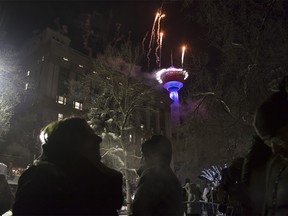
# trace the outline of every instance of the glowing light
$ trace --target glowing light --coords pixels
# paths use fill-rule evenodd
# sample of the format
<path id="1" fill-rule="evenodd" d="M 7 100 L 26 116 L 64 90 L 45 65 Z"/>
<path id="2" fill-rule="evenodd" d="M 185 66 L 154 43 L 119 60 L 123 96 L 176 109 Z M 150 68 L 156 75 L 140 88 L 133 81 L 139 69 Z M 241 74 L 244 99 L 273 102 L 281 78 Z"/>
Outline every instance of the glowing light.
<path id="1" fill-rule="evenodd" d="M 179 99 L 178 94 L 178 90 L 176 89 L 171 89 L 169 95 L 169 96 L 174 102 L 178 103 Z"/>
<path id="2" fill-rule="evenodd" d="M 183 83 L 178 81 L 170 81 L 168 82 L 163 85 L 165 89 L 167 89 L 169 91 L 173 91 L 177 90 L 177 91 L 181 89 L 183 87 Z"/>
<path id="3" fill-rule="evenodd" d="M 187 79 L 189 75 L 187 71 L 186 71 L 181 68 L 182 69 L 176 68 L 175 68 L 171 66 L 170 68 L 164 69 L 161 70 L 156 73 L 156 78 L 160 84 L 165 83 L 164 78 L 165 80 L 166 74 L 168 78 L 169 77 L 173 75 L 175 75 L 175 77 L 170 77 L 173 78 L 177 77 L 181 78 L 182 76 L 183 80 L 185 80 Z M 172 81 L 171 79 L 170 81 Z"/>
<path id="4" fill-rule="evenodd" d="M 41 143 L 44 144 L 47 142 L 48 138 L 48 134 L 46 133 L 43 132 L 45 131 L 42 131 L 39 136 Z"/>
<path id="5" fill-rule="evenodd" d="M 186 47 L 186 46 L 182 46 L 182 55 L 181 59 L 182 67 L 184 62 L 184 58 Z"/>
<path id="6" fill-rule="evenodd" d="M 163 38 L 164 33 L 162 32 L 160 32 L 160 50 L 161 52 Z"/>
<path id="7" fill-rule="evenodd" d="M 69 61 L 68 58 L 64 57 L 63 58 L 64 61 Z"/>
<path id="8" fill-rule="evenodd" d="M 169 91 L 169 96 L 173 101 L 177 103 L 179 102 L 178 91 L 183 87 L 183 83 L 178 81 L 171 81 L 169 82 L 168 82 L 163 85 L 166 90 Z"/>

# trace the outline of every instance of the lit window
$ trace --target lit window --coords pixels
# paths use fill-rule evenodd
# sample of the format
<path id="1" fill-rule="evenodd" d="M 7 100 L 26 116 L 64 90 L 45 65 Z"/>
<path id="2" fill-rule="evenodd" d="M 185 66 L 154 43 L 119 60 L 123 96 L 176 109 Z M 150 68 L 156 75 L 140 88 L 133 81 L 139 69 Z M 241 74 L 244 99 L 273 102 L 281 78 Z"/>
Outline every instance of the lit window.
<path id="1" fill-rule="evenodd" d="M 30 70 L 27 71 L 27 76 L 30 76 Z"/>
<path id="2" fill-rule="evenodd" d="M 25 85 L 25 90 L 29 90 L 28 89 L 29 84 L 27 82 Z"/>
<path id="3" fill-rule="evenodd" d="M 65 61 L 69 61 L 68 58 L 63 57 L 64 62 Z"/>
<path id="4" fill-rule="evenodd" d="M 58 120 L 62 120 L 64 117 L 64 115 L 62 113 L 58 113 Z"/>
<path id="5" fill-rule="evenodd" d="M 132 134 L 129 134 L 129 141 L 132 142 Z"/>
<path id="6" fill-rule="evenodd" d="M 45 59 L 45 57 L 43 55 L 41 60 L 44 61 Z"/>
<path id="7" fill-rule="evenodd" d="M 66 97 L 60 96 L 59 95 L 56 99 L 56 102 L 60 104 L 66 105 Z"/>
<path id="8" fill-rule="evenodd" d="M 82 67 L 84 66 L 79 64 L 79 67 L 82 68 L 84 68 Z"/>
<path id="9" fill-rule="evenodd" d="M 83 106 L 82 107 L 82 103 L 74 101 L 73 102 L 73 106 L 75 109 L 82 110 Z"/>

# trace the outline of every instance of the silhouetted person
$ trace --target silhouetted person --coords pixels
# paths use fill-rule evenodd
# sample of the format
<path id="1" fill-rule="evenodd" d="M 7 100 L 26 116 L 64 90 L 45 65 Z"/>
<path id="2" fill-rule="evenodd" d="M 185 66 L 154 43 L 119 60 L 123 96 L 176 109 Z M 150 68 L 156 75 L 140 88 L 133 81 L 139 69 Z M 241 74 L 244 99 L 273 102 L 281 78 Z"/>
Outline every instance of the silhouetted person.
<path id="1" fill-rule="evenodd" d="M 262 189 L 265 193 L 265 197 L 263 205 L 264 207 L 262 211 L 263 215 L 288 215 L 288 167 L 287 169 L 288 161 L 288 96 L 287 92 L 288 88 L 288 80 L 286 76 L 282 82 L 279 92 L 274 93 L 258 108 L 255 116 L 254 125 L 256 132 L 266 145 L 271 148 L 272 154 L 267 161 L 265 173 L 265 188 Z"/>
<path id="2" fill-rule="evenodd" d="M 172 154 L 172 148 L 171 143 L 168 139 L 161 135 L 154 135 L 153 137 L 142 144 L 142 152 L 143 166 L 139 169 L 140 178 L 137 187 L 135 197 L 132 203 L 132 213 L 134 216 L 143 215 L 148 216 L 175 215 L 183 215 L 182 196 L 182 188 L 180 183 L 170 167 L 170 165 Z"/>
<path id="3" fill-rule="evenodd" d="M 192 183 L 191 185 L 192 199 L 193 202 L 198 202 L 201 198 L 202 193 L 201 193 L 200 189 L 200 185 L 196 183 Z"/>
<path id="4" fill-rule="evenodd" d="M 258 136 L 254 136 L 252 145 L 249 150 L 248 154 L 245 156 L 243 165 L 242 170 L 241 183 L 237 185 L 239 186 L 237 193 L 233 193 L 237 196 L 235 196 L 241 204 L 243 209 L 243 214 L 245 215 L 249 214 L 254 215 L 262 215 L 263 208 L 265 199 L 265 195 L 264 195 L 266 187 L 266 170 L 267 164 L 273 156 L 271 148 L 266 145 L 262 139 Z"/>
<path id="5" fill-rule="evenodd" d="M 220 183 L 217 188 L 217 199 L 220 204 L 218 207 L 218 210 L 223 213 L 228 213 L 227 210 L 228 206 L 229 208 L 233 207 L 233 215 L 240 215 L 243 213 L 242 210 L 243 195 L 241 182 L 241 178 L 242 170 L 244 159 L 243 157 L 239 157 L 234 159 L 228 167 L 224 168 L 221 170 L 221 174 L 222 178 L 221 177 Z"/>
<path id="6" fill-rule="evenodd" d="M 43 129 L 41 133 L 43 145 L 43 152 L 39 160 L 37 161 L 22 174 L 19 180 L 15 203 L 13 207 L 13 215 L 118 215 L 117 209 L 120 209 L 123 203 L 122 184 L 122 174 L 105 166 L 100 161 L 100 144 L 102 139 L 96 135 L 84 119 L 74 117 L 51 123 Z"/>
<path id="7" fill-rule="evenodd" d="M 1 171 L 5 171 L 4 170 L 0 168 L 0 215 L 1 215 L 10 210 L 12 207 L 14 201 L 14 197 L 12 193 L 11 189 L 7 181 L 6 177 L 6 173 L 5 173 Z M 7 166 L 1 163 L 0 163 L 1 167 Z"/>

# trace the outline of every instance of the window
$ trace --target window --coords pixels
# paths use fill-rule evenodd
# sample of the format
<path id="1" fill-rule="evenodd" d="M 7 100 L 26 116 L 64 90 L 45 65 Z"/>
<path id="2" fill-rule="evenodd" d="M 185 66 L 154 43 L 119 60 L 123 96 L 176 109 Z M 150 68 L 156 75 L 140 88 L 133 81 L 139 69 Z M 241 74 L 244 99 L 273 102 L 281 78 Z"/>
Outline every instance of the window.
<path id="1" fill-rule="evenodd" d="M 58 120 L 62 120 L 64 117 L 64 115 L 62 113 L 58 113 Z"/>
<path id="2" fill-rule="evenodd" d="M 27 76 L 30 76 L 30 70 L 27 71 Z"/>
<path id="3" fill-rule="evenodd" d="M 74 101 L 73 102 L 73 106 L 75 109 L 82 110 L 83 106 L 82 107 L 82 103 Z"/>
<path id="4" fill-rule="evenodd" d="M 56 102 L 60 104 L 66 105 L 66 97 L 62 96 L 58 96 L 56 99 Z"/>
<path id="5" fill-rule="evenodd" d="M 25 90 L 29 90 L 28 89 L 29 84 L 27 82 L 25 85 Z"/>

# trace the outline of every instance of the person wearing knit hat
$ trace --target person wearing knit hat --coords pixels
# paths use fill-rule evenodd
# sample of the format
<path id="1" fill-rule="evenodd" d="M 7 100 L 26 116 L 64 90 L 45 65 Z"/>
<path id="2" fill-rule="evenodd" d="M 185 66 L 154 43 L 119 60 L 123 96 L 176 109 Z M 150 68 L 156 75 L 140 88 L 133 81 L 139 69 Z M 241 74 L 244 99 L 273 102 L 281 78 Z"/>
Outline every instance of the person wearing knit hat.
<path id="1" fill-rule="evenodd" d="M 171 169 L 170 164 L 172 156 L 172 145 L 169 139 L 161 135 L 155 135 L 142 144 L 141 149 L 142 153 L 143 165 L 138 172 L 140 176 L 135 195 L 131 208 L 133 216 L 146 215 L 156 215 L 160 216 L 173 215 L 177 216 L 183 215 L 182 196 L 182 188 L 179 181 Z"/>
<path id="2" fill-rule="evenodd" d="M 40 137 L 43 149 L 42 155 L 22 174 L 19 180 L 14 205 L 12 210 L 14 215 L 118 215 L 117 211 L 122 207 L 123 201 L 122 185 L 123 181 L 123 177 L 121 173 L 107 167 L 101 162 L 100 150 L 101 137 L 95 134 L 84 118 L 72 117 L 48 124 L 41 132 Z"/>

